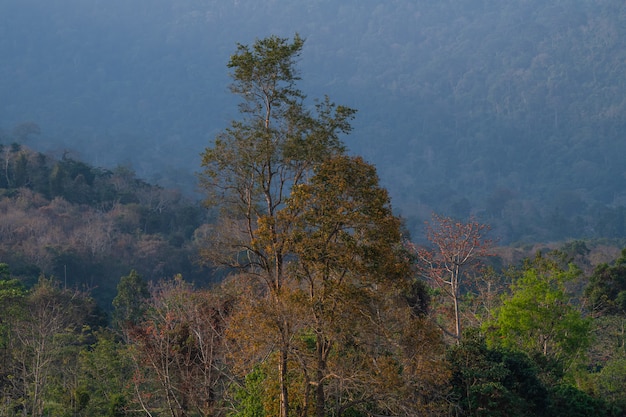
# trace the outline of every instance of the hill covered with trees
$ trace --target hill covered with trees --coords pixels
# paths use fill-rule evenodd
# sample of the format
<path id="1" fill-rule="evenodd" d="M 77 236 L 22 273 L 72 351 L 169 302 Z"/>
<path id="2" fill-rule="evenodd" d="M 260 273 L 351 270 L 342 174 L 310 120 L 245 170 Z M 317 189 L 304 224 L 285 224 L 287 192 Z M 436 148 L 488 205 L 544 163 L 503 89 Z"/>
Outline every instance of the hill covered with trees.
<path id="1" fill-rule="evenodd" d="M 349 153 L 341 137 L 351 132 L 355 110 L 326 98 L 311 105 L 300 87 L 298 59 L 305 42 L 297 35 L 290 39 L 271 35 L 250 45 L 239 44 L 227 64 L 232 71 L 231 91 L 240 97 L 240 116 L 223 129 L 202 154 L 200 181 L 208 210 L 172 191 L 143 182 L 129 168 L 99 169 L 65 155 L 58 159 L 32 150 L 14 141 L 38 133 L 35 124 L 18 125 L 3 141 L 0 210 L 0 414 L 8 416 L 271 416 L 292 417 L 411 415 L 446 416 L 485 416 L 624 415 L 626 362 L 624 323 L 626 319 L 626 251 L 579 240 L 551 247 L 498 247 L 481 219 L 432 215 L 423 236 L 411 236 L 392 208 L 388 191 L 381 185 L 375 165 Z M 200 270 L 200 264 L 222 269 L 219 281 L 213 269 Z"/>
<path id="2" fill-rule="evenodd" d="M 287 1 L 185 1 L 155 0 L 150 3 L 120 1 L 54 3 L 34 0 L 27 2 L 5 2 L 0 5 L 0 74 L 0 94 L 6 98 L 0 108 L 0 125 L 4 130 L 29 120 L 41 126 L 42 134 L 30 145 L 42 150 L 76 149 L 86 162 L 108 167 L 130 163 L 141 177 L 192 190 L 200 152 L 234 115 L 234 104 L 226 89 L 228 71 L 223 67 L 236 43 L 276 33 L 284 37 L 299 33 L 307 42 L 301 60 L 307 92 L 321 98 L 326 92 L 359 111 L 353 136 L 346 143 L 351 152 L 376 165 L 383 184 L 392 194 L 395 209 L 405 218 L 415 235 L 432 210 L 459 218 L 472 214 L 491 224 L 504 242 L 535 242 L 570 238 L 621 237 L 624 233 L 624 113 L 625 12 L 623 2 L 587 0 L 566 4 L 556 1 L 462 1 L 458 2 L 350 0 L 339 3 L 321 0 L 307 2 L 306 7 Z"/>
<path id="3" fill-rule="evenodd" d="M 201 267 L 197 261 L 194 234 L 208 218 L 208 212 L 196 202 L 187 199 L 178 191 L 151 185 L 136 177 L 131 169 L 121 166 L 111 170 L 97 168 L 65 155 L 60 158 L 45 155 L 15 142 L 0 144 L 3 168 L 0 183 L 0 259 L 11 266 L 12 275 L 29 285 L 35 283 L 40 275 L 53 276 L 68 287 L 91 290 L 103 308 L 109 309 L 120 276 L 133 269 L 153 278 L 170 276 L 180 272 L 191 281 L 206 283 L 211 280 L 211 273 Z"/>

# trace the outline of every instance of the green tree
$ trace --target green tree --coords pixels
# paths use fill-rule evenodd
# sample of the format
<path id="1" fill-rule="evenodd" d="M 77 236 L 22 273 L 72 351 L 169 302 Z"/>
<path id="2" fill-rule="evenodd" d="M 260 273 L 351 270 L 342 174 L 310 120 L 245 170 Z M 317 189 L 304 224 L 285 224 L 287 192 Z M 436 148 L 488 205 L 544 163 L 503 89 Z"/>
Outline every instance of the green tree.
<path id="1" fill-rule="evenodd" d="M 285 242 L 281 239 L 282 231 L 277 230 L 275 221 L 268 222 L 270 237 L 263 246 L 257 244 L 259 218 L 275 219 L 291 188 L 305 181 L 314 166 L 333 155 L 340 154 L 345 150 L 337 135 L 351 131 L 350 120 L 355 112 L 351 109 L 331 103 L 327 98 L 316 105 L 317 114 L 312 114 L 304 104 L 304 95 L 296 86 L 299 76 L 296 64 L 304 42 L 297 34 L 292 41 L 274 36 L 256 41 L 252 47 L 240 44 L 227 65 L 233 70 L 231 91 L 243 98 L 240 107 L 242 120 L 233 122 L 203 154 L 201 182 L 207 193 L 207 203 L 220 209 L 220 216 L 202 252 L 203 257 L 212 263 L 233 268 L 244 274 L 238 276 L 261 280 L 265 288 L 265 293 L 274 312 L 278 313 L 274 321 L 279 355 L 278 365 L 280 417 L 289 417 L 289 403 L 287 381 L 289 348 L 292 336 L 292 326 L 283 306 L 283 288 L 285 281 Z"/>
<path id="2" fill-rule="evenodd" d="M 6 351 L 8 342 L 7 337 L 9 337 L 11 332 L 10 329 L 11 320 L 6 319 L 18 315 L 16 309 L 19 309 L 20 302 L 26 294 L 26 290 L 21 281 L 11 276 L 9 266 L 4 263 L 0 263 L 0 348 Z"/>
<path id="3" fill-rule="evenodd" d="M 598 374 L 594 375 L 595 389 L 598 397 L 603 399 L 609 403 L 620 408 L 621 410 L 626 411 L 626 398 L 623 396 L 626 389 L 626 358 L 623 354 L 618 357 L 611 360 L 606 363 Z"/>
<path id="4" fill-rule="evenodd" d="M 572 264 L 565 267 L 561 266 L 559 261 L 542 255 L 538 253 L 534 259 L 526 262 L 518 277 L 511 286 L 511 294 L 504 297 L 503 304 L 496 312 L 494 320 L 485 326 L 492 329 L 491 340 L 493 344 L 499 344 L 508 348 L 521 350 L 531 355 L 538 354 L 549 360 L 555 360 L 567 366 L 579 355 L 584 353 L 591 341 L 590 334 L 591 319 L 583 316 L 580 310 L 569 302 L 569 296 L 565 284 L 580 276 L 580 270 Z"/>
<path id="5" fill-rule="evenodd" d="M 117 287 L 117 294 L 112 303 L 114 308 L 113 315 L 113 320 L 114 324 L 122 329 L 135 323 L 142 318 L 146 308 L 146 303 L 149 297 L 149 293 L 147 284 L 139 274 L 134 269 L 128 275 L 121 277 Z"/>
<path id="6" fill-rule="evenodd" d="M 12 277 L 8 265 L 4 263 L 0 263 L 0 396 L 3 400 L 0 406 L 0 415 L 9 415 L 9 409 L 15 404 L 10 401 L 15 399 L 12 394 L 14 384 L 12 383 L 14 364 L 14 327 L 18 319 L 23 317 L 24 309 L 24 300 L 27 293 L 25 288 L 19 280 Z"/>
<path id="7" fill-rule="evenodd" d="M 611 265 L 605 263 L 597 266 L 590 277 L 588 285 L 585 290 L 585 296 L 588 304 L 592 312 L 597 315 L 602 315 L 611 314 L 615 315 L 626 316 L 626 248 L 621 251 L 621 256 Z"/>
<path id="8" fill-rule="evenodd" d="M 618 416 L 623 415 L 619 409 L 615 409 L 607 405 L 603 398 L 595 398 L 571 385 L 561 384 L 549 389 L 550 401 L 547 413 L 549 415 L 584 417 L 594 417 L 599 415 L 608 416 Z"/>
<path id="9" fill-rule="evenodd" d="M 487 347 L 484 337 L 475 329 L 467 329 L 461 343 L 450 347 L 446 354 L 452 370 L 452 392 L 465 415 L 474 416 L 537 416 L 544 415 L 548 401 L 548 392 L 538 377 L 538 370 L 526 354 L 499 348 L 491 349 Z"/>
<path id="10" fill-rule="evenodd" d="M 237 411 L 230 414 L 231 417 L 265 417 L 266 413 L 263 404 L 263 398 L 265 395 L 263 388 L 263 381 L 267 378 L 261 367 L 257 367 L 245 377 L 244 384 L 233 388 L 234 393 L 233 397 L 234 407 Z"/>
<path id="11" fill-rule="evenodd" d="M 590 361 L 597 372 L 589 374 L 589 390 L 621 410 L 626 410 L 626 401 L 623 394 L 626 389 L 626 330 L 626 249 L 623 249 L 620 256 L 611 264 L 601 264 L 597 266 L 589 277 L 589 281 L 584 293 L 587 306 L 594 316 L 594 331 L 596 338 L 595 342 L 589 350 Z"/>

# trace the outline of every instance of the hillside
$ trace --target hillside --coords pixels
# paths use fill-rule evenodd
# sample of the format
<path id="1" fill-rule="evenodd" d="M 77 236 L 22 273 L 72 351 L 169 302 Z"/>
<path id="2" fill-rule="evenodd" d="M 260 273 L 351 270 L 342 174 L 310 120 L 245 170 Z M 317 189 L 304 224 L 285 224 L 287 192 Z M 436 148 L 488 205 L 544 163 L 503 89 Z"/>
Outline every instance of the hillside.
<path id="1" fill-rule="evenodd" d="M 13 145 L 0 145 L 3 166 L 0 184 L 0 261 L 11 266 L 12 275 L 27 285 L 33 285 L 42 275 L 53 276 L 66 287 L 90 290 L 101 308 L 109 311 L 120 278 L 133 269 L 153 280 L 181 274 L 188 280 L 203 285 L 214 279 L 210 270 L 204 269 L 197 263 L 197 251 L 194 242 L 195 234 L 207 219 L 207 211 L 194 202 L 185 198 L 177 191 L 151 185 L 137 178 L 132 170 L 121 166 L 111 170 L 104 170 L 66 156 L 59 159 L 38 153 L 14 143 Z"/>
<path id="2" fill-rule="evenodd" d="M 351 150 L 375 164 L 396 208 L 416 235 L 432 210 L 459 217 L 473 214 L 492 225 L 503 242 L 560 240 L 567 238 L 622 237 L 626 231 L 623 160 L 625 119 L 626 10 L 623 2 L 587 0 L 566 4 L 555 0 L 430 2 L 422 1 L 309 1 L 305 8 L 284 0 L 260 3 L 250 0 L 226 1 L 176 1 L 126 2 L 34 1 L 0 3 L 0 97 L 0 125 L 6 132 L 29 120 L 41 127 L 42 134 L 27 144 L 41 151 L 70 149 L 97 166 L 131 165 L 140 177 L 193 192 L 200 153 L 238 111 L 227 89 L 229 72 L 225 65 L 237 42 L 248 43 L 271 33 L 289 37 L 298 32 L 307 39 L 302 58 L 302 84 L 312 99 L 328 94 L 336 101 L 359 110 L 353 133 L 346 141 Z"/>
<path id="3" fill-rule="evenodd" d="M 444 102 L 438 110 L 424 105 L 420 145 L 377 142 L 364 153 L 407 154 L 414 164 L 397 163 L 398 172 L 411 172 L 419 191 L 396 199 L 405 219 L 398 217 L 376 167 L 344 145 L 343 135 L 352 132 L 353 109 L 330 101 L 306 100 L 298 82 L 303 38 L 271 36 L 239 46 L 227 65 L 233 73 L 231 91 L 240 98 L 239 115 L 204 149 L 199 166 L 186 161 L 187 174 L 197 168 L 205 205 L 177 190 L 142 179 L 129 165 L 99 168 L 68 149 L 45 152 L 46 132 L 37 122 L 20 122 L 0 135 L 0 415 L 75 416 L 264 416 L 297 417 L 410 415 L 623 416 L 626 381 L 626 254 L 619 180 L 610 199 L 593 180 L 568 190 L 557 177 L 558 157 L 544 155 L 538 143 L 531 149 L 504 140 L 482 144 L 503 157 L 475 154 L 482 148 L 469 142 L 499 123 L 494 138 L 506 132 L 514 139 L 535 131 L 534 124 L 506 129 L 524 110 L 514 106 L 505 111 L 476 106 L 477 117 L 461 118 L 458 109 L 481 101 L 458 93 L 458 102 Z M 537 119 L 537 136 L 551 130 L 558 143 L 587 113 L 564 114 L 559 111 Z M 406 94 L 399 90 L 379 102 L 419 103 L 420 87 Z M 160 146 L 128 141 L 138 160 Z M 181 179 L 161 163 L 162 181 Z M 605 155 L 606 173 L 619 174 L 610 163 L 619 156 Z M 123 137 L 99 143 L 103 151 L 112 149 Z M 597 239 L 546 242 L 578 235 Z M 462 177 L 476 158 L 488 165 L 471 165 L 472 177 Z M 521 169 L 514 187 L 506 173 Z M 426 146 L 422 160 L 408 151 Z M 438 116 L 446 111 L 456 116 L 454 123 Z M 105 11 L 80 3 L 100 18 Z M 434 210 L 430 218 L 424 231 L 417 224 Z M 163 10 L 142 9 L 145 18 Z M 173 164 L 180 154 L 172 152 L 167 162 Z M 421 123 L 415 116 L 404 128 Z M 509 245 L 512 239 L 534 243 Z M 581 158 L 593 159 L 591 148 Z M 549 156 L 554 165 L 541 166 Z"/>

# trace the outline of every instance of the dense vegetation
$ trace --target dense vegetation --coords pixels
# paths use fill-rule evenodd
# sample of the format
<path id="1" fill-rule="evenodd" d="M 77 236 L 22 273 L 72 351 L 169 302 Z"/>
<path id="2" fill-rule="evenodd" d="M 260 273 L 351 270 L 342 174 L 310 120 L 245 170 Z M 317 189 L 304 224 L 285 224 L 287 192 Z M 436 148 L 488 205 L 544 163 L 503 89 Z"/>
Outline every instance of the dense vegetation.
<path id="1" fill-rule="evenodd" d="M 411 237 L 392 210 L 387 190 L 380 185 L 375 166 L 348 154 L 340 136 L 350 132 L 354 110 L 325 99 L 311 107 L 299 87 L 298 57 L 304 41 L 296 35 L 292 40 L 273 36 L 239 47 L 229 62 L 233 80 L 230 90 L 241 98 L 240 115 L 203 151 L 201 183 L 209 210 L 184 199 L 176 192 L 147 184 L 124 166 L 108 172 L 66 156 L 55 159 L 19 144 L 39 130 L 32 124 L 19 125 L 3 137 L 0 210 L 0 414 L 4 416 L 259 416 L 296 417 L 410 415 L 449 416 L 621 416 L 626 410 L 626 334 L 626 252 L 595 242 L 572 241 L 555 247 L 498 248 L 481 220 L 432 215 L 424 235 Z M 224 268 L 219 281 L 205 265 Z"/>
<path id="2" fill-rule="evenodd" d="M 151 185 L 141 180 L 127 167 L 120 166 L 110 171 L 94 167 L 65 155 L 59 159 L 39 153 L 16 142 L 19 131 L 31 131 L 27 125 L 18 125 L 11 136 L 4 136 L 0 148 L 2 159 L 2 174 L 0 178 L 0 260 L 11 265 L 13 276 L 32 286 L 41 274 L 56 277 L 68 287 L 93 290 L 98 302 L 107 310 L 115 293 L 118 278 L 132 268 L 147 276 L 157 278 L 182 273 L 191 281 L 206 283 L 211 275 L 198 264 L 193 241 L 194 234 L 207 219 L 207 212 L 196 202 L 185 199 L 180 192 Z"/>

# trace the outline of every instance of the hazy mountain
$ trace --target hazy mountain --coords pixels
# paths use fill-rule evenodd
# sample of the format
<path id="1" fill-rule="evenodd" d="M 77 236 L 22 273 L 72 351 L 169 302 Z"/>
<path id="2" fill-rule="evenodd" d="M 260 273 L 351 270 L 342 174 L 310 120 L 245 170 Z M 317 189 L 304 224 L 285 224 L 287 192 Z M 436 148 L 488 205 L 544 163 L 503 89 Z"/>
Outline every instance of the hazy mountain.
<path id="1" fill-rule="evenodd" d="M 313 99 L 328 94 L 334 101 L 359 109 L 353 134 L 346 141 L 350 149 L 377 165 L 383 184 L 390 190 L 394 205 L 414 229 L 434 210 L 463 218 L 471 213 L 492 224 L 503 241 L 560 239 L 570 237 L 623 237 L 626 232 L 626 171 L 623 156 L 626 152 L 626 4 L 616 0 L 543 1 L 483 0 L 440 1 L 378 0 L 315 1 L 195 0 L 8 0 L 0 3 L 0 127 L 5 130 L 3 143 L 16 138 L 11 129 L 25 120 L 39 124 L 42 134 L 28 137 L 28 144 L 41 150 L 75 149 L 80 157 L 104 167 L 128 162 L 145 178 L 191 189 L 202 149 L 237 114 L 236 99 L 229 94 L 227 61 L 236 46 L 272 34 L 288 37 L 298 32 L 307 39 L 302 58 L 302 89 Z"/>

